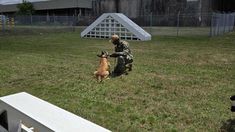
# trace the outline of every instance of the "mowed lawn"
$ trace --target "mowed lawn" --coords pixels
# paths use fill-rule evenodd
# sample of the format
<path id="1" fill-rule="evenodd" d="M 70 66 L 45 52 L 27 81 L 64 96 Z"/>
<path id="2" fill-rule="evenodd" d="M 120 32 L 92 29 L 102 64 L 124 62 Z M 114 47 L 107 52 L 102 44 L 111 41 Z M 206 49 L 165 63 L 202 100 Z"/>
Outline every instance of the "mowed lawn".
<path id="1" fill-rule="evenodd" d="M 231 33 L 221 37 L 210 38 L 208 37 L 153 37 L 153 41 L 143 42 L 130 41 L 130 46 L 134 55 L 134 66 L 133 70 L 129 75 L 116 78 L 112 78 L 102 83 L 97 83 L 93 77 L 93 73 L 98 65 L 99 59 L 96 55 L 105 50 L 112 53 L 114 46 L 106 40 L 96 39 L 81 39 L 79 33 L 58 33 L 56 34 L 26 35 L 10 36 L 0 36 L 0 96 L 3 96 L 25 91 L 31 94 L 69 111 L 113 131 L 127 132 L 128 131 L 138 132 L 151 131 L 215 131 L 234 130 L 235 114 L 230 112 L 230 102 L 229 97 L 235 94 L 235 33 Z M 115 62 L 114 58 L 109 58 L 113 69 Z"/>

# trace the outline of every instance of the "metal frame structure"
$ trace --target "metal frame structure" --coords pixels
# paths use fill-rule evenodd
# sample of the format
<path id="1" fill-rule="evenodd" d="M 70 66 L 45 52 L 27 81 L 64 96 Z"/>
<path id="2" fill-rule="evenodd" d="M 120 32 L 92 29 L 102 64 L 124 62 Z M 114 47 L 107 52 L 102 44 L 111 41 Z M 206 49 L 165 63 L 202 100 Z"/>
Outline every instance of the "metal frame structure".
<path id="1" fill-rule="evenodd" d="M 119 13 L 105 13 L 102 15 L 95 21 L 89 26 L 81 33 L 81 37 L 90 38 L 110 38 L 113 34 L 120 35 L 118 36 L 122 39 L 129 40 L 139 40 L 144 41 L 151 40 L 151 35 L 144 30 L 123 14 Z"/>

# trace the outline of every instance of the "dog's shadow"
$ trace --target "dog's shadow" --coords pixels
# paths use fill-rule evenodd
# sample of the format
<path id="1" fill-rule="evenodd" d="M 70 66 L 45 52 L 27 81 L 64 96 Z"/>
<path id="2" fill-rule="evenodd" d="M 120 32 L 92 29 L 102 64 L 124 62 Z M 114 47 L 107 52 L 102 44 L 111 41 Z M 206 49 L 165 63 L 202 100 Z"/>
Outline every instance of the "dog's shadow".
<path id="1" fill-rule="evenodd" d="M 109 76 L 109 78 L 113 78 L 122 77 L 130 74 L 127 72 L 119 74 L 114 74 L 116 73 L 112 72 L 111 73 Z"/>
<path id="2" fill-rule="evenodd" d="M 223 124 L 220 129 L 221 131 L 222 132 L 235 132 L 235 119 L 230 119 L 224 122 L 223 123 Z"/>
<path id="3" fill-rule="evenodd" d="M 118 74 L 111 73 L 109 76 L 109 78 L 116 78 L 122 75 L 116 75 Z"/>

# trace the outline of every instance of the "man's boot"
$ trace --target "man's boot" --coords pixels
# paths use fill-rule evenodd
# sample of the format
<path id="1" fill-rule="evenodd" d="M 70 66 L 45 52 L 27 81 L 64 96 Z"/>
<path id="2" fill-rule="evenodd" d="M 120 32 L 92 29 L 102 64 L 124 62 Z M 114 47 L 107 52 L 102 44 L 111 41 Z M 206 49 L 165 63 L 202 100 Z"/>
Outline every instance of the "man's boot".
<path id="1" fill-rule="evenodd" d="M 231 107 L 231 111 L 234 112 L 235 112 L 235 96 L 231 96 L 230 99 L 232 102 Z"/>
<path id="2" fill-rule="evenodd" d="M 125 71 L 125 61 L 123 57 L 121 56 L 120 55 L 117 59 L 117 64 L 114 69 L 113 74 L 114 78 L 116 76 L 118 76 L 122 75 Z"/>
<path id="3" fill-rule="evenodd" d="M 128 69 L 128 71 L 132 71 L 132 63 L 126 65 L 126 69 Z"/>

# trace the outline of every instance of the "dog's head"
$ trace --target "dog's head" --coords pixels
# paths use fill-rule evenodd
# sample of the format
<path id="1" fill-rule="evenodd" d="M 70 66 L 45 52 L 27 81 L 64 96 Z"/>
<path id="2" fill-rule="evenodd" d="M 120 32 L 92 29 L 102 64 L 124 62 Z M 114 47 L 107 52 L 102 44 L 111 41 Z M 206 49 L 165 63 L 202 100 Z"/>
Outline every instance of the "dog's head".
<path id="1" fill-rule="evenodd" d="M 98 57 L 103 58 L 108 58 L 109 56 L 108 52 L 106 51 L 102 51 L 100 55 L 97 55 Z"/>

